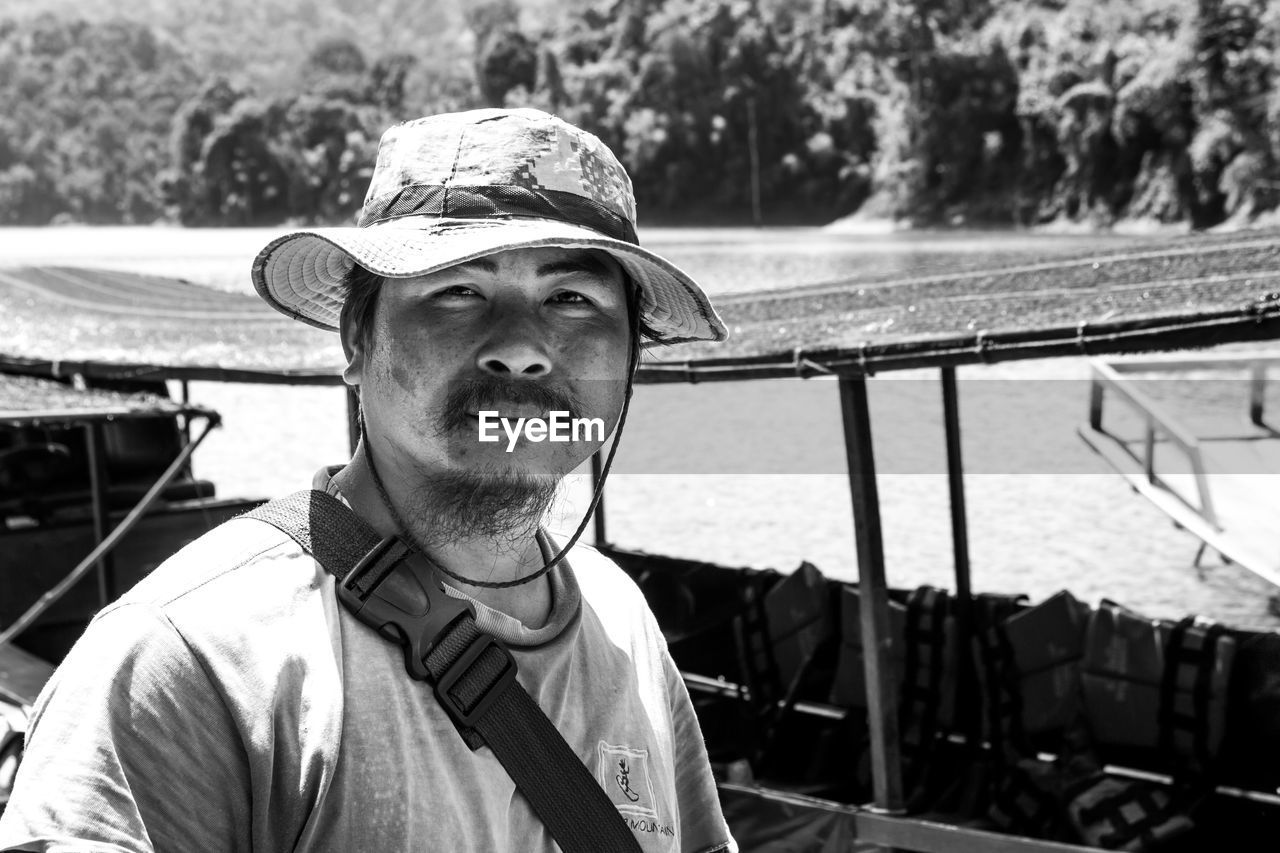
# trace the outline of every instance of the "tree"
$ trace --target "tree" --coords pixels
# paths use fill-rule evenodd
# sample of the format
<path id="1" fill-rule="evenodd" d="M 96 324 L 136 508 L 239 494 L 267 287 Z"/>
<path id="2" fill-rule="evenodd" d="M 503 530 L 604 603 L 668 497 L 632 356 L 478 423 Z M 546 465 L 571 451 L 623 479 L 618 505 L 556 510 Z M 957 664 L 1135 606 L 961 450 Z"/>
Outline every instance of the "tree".
<path id="1" fill-rule="evenodd" d="M 203 224 L 215 218 L 207 208 L 208 194 L 203 187 L 202 169 L 205 144 L 220 118 L 228 114 L 247 93 L 235 87 L 223 78 L 213 78 L 175 113 L 169 135 L 169 168 L 161 172 L 161 184 L 165 201 L 172 215 L 184 224 Z"/>
<path id="2" fill-rule="evenodd" d="M 414 55 L 406 53 L 393 53 L 376 60 L 370 70 L 366 96 L 367 101 L 387 114 L 397 116 L 404 114 L 406 102 L 406 83 L 409 73 L 417 61 Z"/>
<path id="3" fill-rule="evenodd" d="M 304 96 L 291 103 L 284 112 L 282 124 L 272 141 L 272 146 L 290 166 L 292 191 L 288 202 L 292 218 L 323 223 L 350 223 L 360 206 L 371 176 L 376 153 L 377 135 L 368 130 L 369 123 L 358 107 L 344 101 Z"/>
<path id="4" fill-rule="evenodd" d="M 313 48 L 303 64 L 302 87 L 304 91 L 326 97 L 355 102 L 362 101 L 367 95 L 367 79 L 368 65 L 362 50 L 348 38 L 332 37 L 321 41 Z"/>
<path id="5" fill-rule="evenodd" d="M 6 132 L 4 177 L 8 221 L 40 225 L 56 217 L 87 222 L 150 221 L 163 213 L 164 205 L 157 175 L 166 157 L 164 140 L 172 113 L 196 84 L 196 75 L 178 49 L 144 25 L 121 22 L 64 21 L 45 14 L 16 25 L 0 27 L 0 113 L 12 122 Z"/>
<path id="6" fill-rule="evenodd" d="M 236 103 L 229 114 L 218 121 L 202 147 L 198 171 L 204 210 L 213 214 L 210 224 L 238 226 L 266 225 L 283 221 L 289 214 L 290 175 L 286 165 L 272 148 L 269 130 L 271 122 L 270 106 L 250 97 Z"/>
<path id="7" fill-rule="evenodd" d="M 1224 216 L 1247 217 L 1280 201 L 1272 188 L 1278 175 L 1277 163 L 1280 158 L 1279 102 L 1275 93 L 1275 66 L 1280 54 L 1280 12 L 1262 0 L 1198 0 L 1188 26 L 1196 60 L 1190 76 L 1201 128 L 1192 143 L 1195 180 L 1203 210 L 1200 221 L 1212 221 Z"/>
<path id="8" fill-rule="evenodd" d="M 489 33 L 481 45 L 477 57 L 477 80 L 484 102 L 491 106 L 502 106 L 509 91 L 522 87 L 527 91 L 533 91 L 537 80 L 538 58 L 535 46 L 517 29 L 501 28 Z"/>

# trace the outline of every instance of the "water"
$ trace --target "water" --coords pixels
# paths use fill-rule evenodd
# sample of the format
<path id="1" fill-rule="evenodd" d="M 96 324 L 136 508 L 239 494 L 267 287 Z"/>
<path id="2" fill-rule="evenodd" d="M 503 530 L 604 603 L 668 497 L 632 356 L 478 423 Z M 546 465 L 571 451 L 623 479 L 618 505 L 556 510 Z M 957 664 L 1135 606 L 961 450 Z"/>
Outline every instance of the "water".
<path id="1" fill-rule="evenodd" d="M 1086 601 L 1108 596 L 1155 617 L 1197 612 L 1241 626 L 1280 627 L 1267 612 L 1268 584 L 1210 557 L 1200 572 L 1191 567 L 1198 542 L 1129 490 L 1074 434 L 1085 413 L 1087 365 L 1081 358 L 960 369 L 962 419 L 971 474 L 965 481 L 974 589 L 1026 593 L 1039 600 L 1066 586 Z M 610 538 L 619 544 L 655 552 L 789 571 L 806 559 L 832 578 L 856 579 L 854 542 L 835 387 L 818 381 L 804 383 L 738 383 L 721 386 L 640 387 L 606 499 Z M 683 266 L 714 295 L 825 281 L 854 273 L 976 265 L 1000 255 L 1077 251 L 1128 238 L 987 233 L 840 235 L 813 229 L 684 229 L 641 232 L 642 242 Z M 936 377 L 927 371 L 871 381 L 887 571 L 894 586 L 953 585 L 948 487 L 941 468 L 942 434 Z M 197 474 L 217 482 L 221 495 L 271 496 L 308 486 L 314 469 L 346 458 L 344 394 L 336 389 L 193 383 L 192 397 L 222 412 L 225 423 L 197 454 Z M 283 229 L 201 231 L 158 228 L 70 228 L 0 230 L 0 263 L 53 263 L 121 268 L 177 276 L 227 289 L 250 290 L 247 271 L 254 253 Z M 587 483 L 571 477 L 552 526 L 572 529 L 587 500 Z"/>

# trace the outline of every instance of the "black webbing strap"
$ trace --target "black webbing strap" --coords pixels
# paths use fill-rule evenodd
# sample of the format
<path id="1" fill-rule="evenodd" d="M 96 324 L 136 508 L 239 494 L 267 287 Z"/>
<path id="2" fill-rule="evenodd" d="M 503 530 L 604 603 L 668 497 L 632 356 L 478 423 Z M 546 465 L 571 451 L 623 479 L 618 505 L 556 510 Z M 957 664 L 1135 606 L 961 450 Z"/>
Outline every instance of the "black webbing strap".
<path id="1" fill-rule="evenodd" d="M 539 707 L 515 679 L 516 664 L 501 641 L 477 629 L 471 604 L 446 594 L 425 559 L 396 538 L 382 539 L 339 500 L 321 491 L 304 491 L 268 503 L 242 516 L 270 524 L 292 538 L 336 578 L 338 599 L 361 621 L 404 648 L 406 668 L 411 677 L 432 684 L 437 698 L 472 750 L 487 744 L 565 853 L 642 850 L 611 800 Z"/>
<path id="2" fill-rule="evenodd" d="M 1212 711 L 1212 685 L 1219 642 L 1225 635 L 1225 628 L 1219 624 L 1197 624 L 1195 617 L 1187 617 L 1177 623 L 1171 631 L 1165 650 L 1165 669 L 1162 680 L 1158 718 L 1158 737 L 1161 754 L 1175 758 L 1179 771 L 1194 774 L 1210 771 L 1215 756 L 1210 743 L 1210 723 Z"/>
<path id="3" fill-rule="evenodd" d="M 904 679 L 902 685 L 901 730 L 904 743 L 910 747 L 928 749 L 937 733 L 939 710 L 944 701 L 943 684 L 946 643 L 945 626 L 950 600 L 947 592 L 928 586 L 922 586 L 913 590 L 908 597 L 904 636 Z"/>
<path id="4" fill-rule="evenodd" d="M 1093 804 L 1078 809 L 1077 818 L 1089 841 L 1108 849 L 1150 850 L 1170 839 L 1188 832 L 1193 826 L 1167 792 L 1137 780 L 1116 780 L 1100 772 L 1066 789 L 1065 794 L 1072 802 L 1083 798 L 1094 799 Z"/>
<path id="5" fill-rule="evenodd" d="M 919 810 L 930 807 L 937 796 L 953 783 L 953 777 L 939 757 L 940 711 L 952 697 L 946 695 L 944 689 L 948 685 L 945 677 L 948 663 L 947 623 L 951 610 L 951 598 L 947 592 L 930 586 L 922 586 L 910 591 L 907 600 L 903 634 L 904 664 L 900 682 L 899 730 L 903 749 L 903 785 L 908 794 L 908 810 Z"/>
<path id="6" fill-rule="evenodd" d="M 777 578 L 772 573 L 762 572 L 751 577 L 741 588 L 741 608 L 734 621 L 735 637 L 743 679 L 750 693 L 753 710 L 759 717 L 768 717 L 773 713 L 782 692 L 782 679 L 773 648 L 766 602 L 767 591 Z"/>
<path id="7" fill-rule="evenodd" d="M 739 610 L 732 620 L 741 678 L 750 694 L 747 707 L 754 745 L 751 758 L 757 772 L 766 771 L 775 755 L 774 748 L 780 728 L 793 712 L 806 679 L 825 645 L 821 638 L 813 642 L 785 681 L 777 657 L 777 638 L 769 617 L 769 598 L 780 590 L 792 596 L 803 594 L 798 587 L 784 587 L 774 571 L 763 571 L 749 577 L 740 589 Z M 803 638 L 815 632 L 815 621 L 804 624 L 791 635 Z"/>
<path id="8" fill-rule="evenodd" d="M 1021 686 L 1012 645 L 1003 626 L 1004 619 L 1015 612 L 1016 601 L 980 596 L 977 601 L 981 624 L 975 635 L 979 648 L 984 677 L 984 706 L 987 716 L 987 736 L 997 757 L 1009 762 L 1035 754 L 1029 744 L 1022 724 L 1023 710 Z"/>

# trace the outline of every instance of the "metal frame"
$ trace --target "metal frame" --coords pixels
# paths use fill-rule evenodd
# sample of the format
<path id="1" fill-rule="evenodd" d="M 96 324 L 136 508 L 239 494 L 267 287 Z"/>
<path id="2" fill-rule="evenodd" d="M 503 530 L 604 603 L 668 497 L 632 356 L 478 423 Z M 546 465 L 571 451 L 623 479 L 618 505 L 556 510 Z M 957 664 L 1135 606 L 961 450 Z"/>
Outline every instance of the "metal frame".
<path id="1" fill-rule="evenodd" d="M 99 421 L 83 425 L 87 444 L 93 519 L 94 542 L 99 545 L 108 535 L 108 492 L 109 486 L 106 465 L 103 426 Z M 115 597 L 115 581 L 112 554 L 105 552 L 95 563 L 100 607 L 106 607 Z M 190 443 L 189 437 L 184 437 L 184 445 Z"/>
<path id="2" fill-rule="evenodd" d="M 859 601 L 866 687 L 875 812 L 891 815 L 905 814 L 898 722 L 898 688 L 890 663 L 893 638 L 890 630 L 888 588 L 886 579 L 866 377 L 841 376 L 839 386 L 859 574 Z"/>
<path id="3" fill-rule="evenodd" d="M 1280 573 L 1264 548 L 1241 537 L 1219 513 L 1214 484 L 1204 458 L 1206 444 L 1184 428 L 1174 416 L 1135 386 L 1130 375 L 1216 371 L 1244 373 L 1248 381 L 1247 418 L 1269 441 L 1280 433 L 1265 421 L 1265 395 L 1269 369 L 1280 364 L 1280 355 L 1273 353 L 1216 353 L 1192 357 L 1178 356 L 1117 361 L 1094 359 L 1091 363 L 1093 375 L 1090 391 L 1088 420 L 1076 430 L 1087 445 L 1097 453 L 1137 492 L 1201 542 L 1192 564 L 1199 569 L 1205 550 L 1214 549 L 1225 562 L 1238 565 L 1276 586 L 1280 586 Z M 1127 405 L 1144 421 L 1142 449 L 1135 449 L 1132 442 L 1106 430 L 1104 422 L 1104 401 L 1108 393 Z M 1190 467 L 1190 485 L 1175 484 L 1157 470 L 1155 452 L 1160 443 L 1182 452 Z"/>
<path id="4" fill-rule="evenodd" d="M 1149 483 L 1163 486 L 1198 513 L 1216 530 L 1221 530 L 1210 492 L 1200 442 L 1192 435 L 1183 430 L 1166 410 L 1134 386 L 1116 370 L 1114 366 L 1095 359 L 1092 364 L 1093 378 L 1090 390 L 1089 425 L 1095 432 L 1102 433 L 1104 391 L 1110 391 L 1131 405 L 1144 419 L 1144 450 L 1141 458 L 1133 457 L 1143 465 L 1145 477 Z M 1190 464 L 1200 505 L 1191 504 L 1184 496 L 1164 483 L 1155 470 L 1156 433 L 1161 433 L 1182 450 Z M 1251 410 L 1256 410 L 1259 423 L 1262 415 L 1261 402 L 1251 402 Z"/>

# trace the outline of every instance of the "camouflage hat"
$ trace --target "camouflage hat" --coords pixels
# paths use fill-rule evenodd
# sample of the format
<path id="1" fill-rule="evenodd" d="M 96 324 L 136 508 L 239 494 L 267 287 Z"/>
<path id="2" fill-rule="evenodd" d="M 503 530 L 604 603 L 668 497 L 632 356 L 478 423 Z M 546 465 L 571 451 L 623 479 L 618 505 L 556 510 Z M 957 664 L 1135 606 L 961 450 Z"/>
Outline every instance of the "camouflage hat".
<path id="1" fill-rule="evenodd" d="M 354 263 L 391 279 L 419 276 L 504 250 L 541 247 L 600 249 L 615 258 L 639 288 L 642 318 L 662 342 L 726 339 L 727 331 L 702 290 L 675 265 L 638 245 L 634 197 L 629 176 L 607 147 L 595 137 L 549 114 L 530 109 L 490 109 L 428 117 L 391 127 L 382 138 L 375 168 L 357 227 L 317 229 L 285 235 L 266 246 L 256 258 L 251 272 L 257 292 L 277 310 L 313 326 L 336 331 L 345 294 L 343 279 Z"/>

